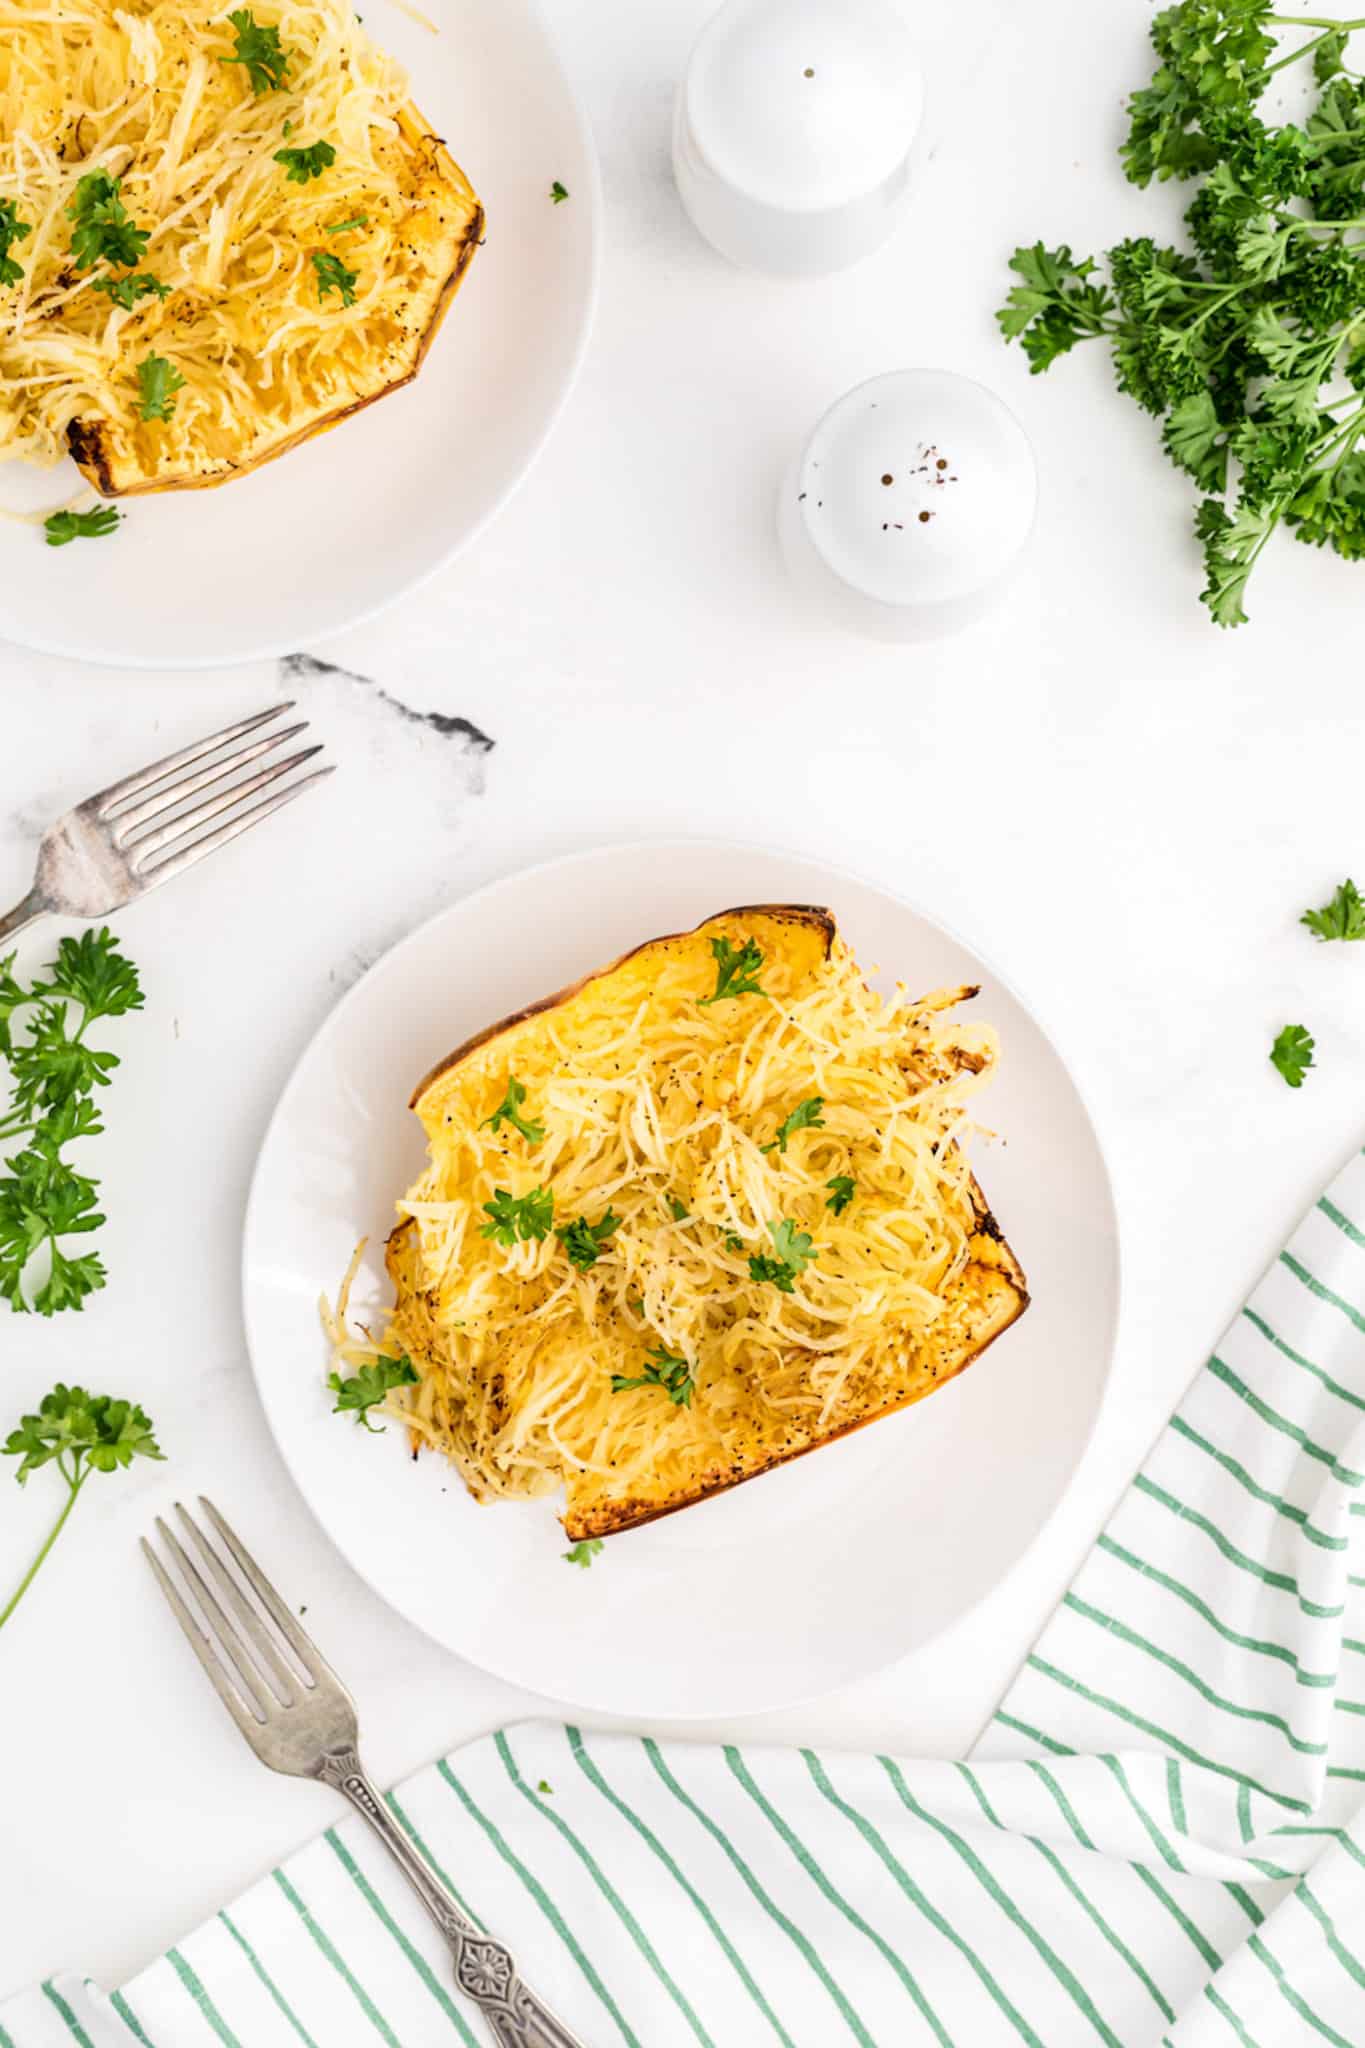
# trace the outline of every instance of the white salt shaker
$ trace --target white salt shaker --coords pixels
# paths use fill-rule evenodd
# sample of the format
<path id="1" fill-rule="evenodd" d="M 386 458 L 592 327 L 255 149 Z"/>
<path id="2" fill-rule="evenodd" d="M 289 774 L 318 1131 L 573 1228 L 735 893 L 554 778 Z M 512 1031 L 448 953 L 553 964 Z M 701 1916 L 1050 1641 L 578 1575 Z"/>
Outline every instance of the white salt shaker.
<path id="1" fill-rule="evenodd" d="M 949 371 L 913 368 L 878 376 L 844 394 L 822 418 L 788 471 L 779 503 L 779 529 L 787 565 L 800 588 L 826 615 L 858 632 L 892 640 L 928 638 L 958 630 L 988 611 L 1021 561 L 1033 527 L 1037 501 L 1037 470 L 1028 436 L 1003 401 L 982 385 Z"/>
<path id="2" fill-rule="evenodd" d="M 738 264 L 775 272 L 816 273 L 843 268 L 871 252 L 894 228 L 908 190 L 911 158 L 923 110 L 923 75 L 906 18 L 894 0 L 726 0 L 695 45 L 674 109 L 674 173 L 685 208 L 704 238 Z"/>

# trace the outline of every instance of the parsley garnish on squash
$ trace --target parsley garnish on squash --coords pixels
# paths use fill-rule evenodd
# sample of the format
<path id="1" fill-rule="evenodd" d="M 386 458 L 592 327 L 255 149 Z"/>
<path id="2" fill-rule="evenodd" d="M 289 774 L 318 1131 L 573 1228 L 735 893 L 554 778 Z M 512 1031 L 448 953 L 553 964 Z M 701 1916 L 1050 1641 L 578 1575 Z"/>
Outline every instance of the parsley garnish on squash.
<path id="1" fill-rule="evenodd" d="M 491 1202 L 481 1205 L 491 1221 L 481 1227 L 481 1235 L 509 1248 L 518 1242 L 541 1241 L 549 1234 L 553 1220 L 553 1194 L 550 1189 L 538 1186 L 519 1198 L 513 1197 L 509 1190 L 498 1188 Z"/>
<path id="2" fill-rule="evenodd" d="M 274 154 L 274 161 L 286 167 L 288 181 L 306 185 L 312 180 L 321 178 L 326 170 L 335 162 L 337 153 L 335 148 L 324 139 L 311 145 L 283 148 Z"/>
<path id="3" fill-rule="evenodd" d="M 572 1265 L 578 1270 L 587 1270 L 597 1262 L 602 1248 L 619 1227 L 621 1220 L 609 1209 L 597 1224 L 591 1224 L 581 1217 L 564 1226 L 557 1227 L 556 1233 L 563 1244 Z"/>
<path id="4" fill-rule="evenodd" d="M 23 268 L 10 254 L 12 247 L 32 234 L 32 224 L 18 219 L 16 202 L 0 199 L 0 286 L 10 287 L 18 284 L 24 275 Z"/>
<path id="5" fill-rule="evenodd" d="M 140 416 L 144 422 L 169 421 L 175 410 L 175 394 L 184 388 L 185 379 L 170 361 L 154 353 L 147 356 L 138 366 Z"/>
<path id="6" fill-rule="evenodd" d="M 824 1128 L 823 1113 L 824 1099 L 817 1095 L 803 1101 L 792 1111 L 780 1126 L 774 1139 L 760 1148 L 766 1154 L 774 1149 L 785 1154 L 790 1137 L 802 1128 Z"/>
<path id="7" fill-rule="evenodd" d="M 640 1376 L 612 1375 L 611 1386 L 613 1392 L 635 1389 L 659 1388 L 665 1391 L 672 1405 L 691 1407 L 695 1390 L 695 1382 L 686 1359 L 669 1353 L 662 1347 L 657 1347 L 649 1356 L 643 1372 Z"/>
<path id="8" fill-rule="evenodd" d="M 1319 909 L 1306 911 L 1300 921 L 1322 941 L 1354 941 L 1365 939 L 1365 903 L 1352 880 L 1348 879 L 1340 884 L 1331 900 Z"/>
<path id="9" fill-rule="evenodd" d="M 848 1175 L 837 1175 L 826 1182 L 826 1188 L 831 1191 L 825 1205 L 837 1217 L 852 1203 L 856 1190 L 856 1183 L 853 1177 Z"/>
<path id="10" fill-rule="evenodd" d="M 499 1105 L 480 1127 L 499 1130 L 503 1122 L 510 1124 L 533 1147 L 543 1142 L 546 1134 L 545 1127 L 537 1121 L 522 1118 L 520 1111 L 528 1096 L 525 1086 L 513 1076 L 509 1076 L 505 1096 Z"/>
<path id="11" fill-rule="evenodd" d="M 750 1277 L 757 1282 L 769 1282 L 783 1293 L 792 1293 L 796 1279 L 819 1256 L 809 1235 L 800 1231 L 792 1220 L 784 1219 L 778 1223 L 769 1223 L 767 1227 L 774 1244 L 775 1257 L 764 1254 L 749 1256 Z"/>
<path id="12" fill-rule="evenodd" d="M 1184 215 L 1192 251 L 1139 235 L 1116 243 L 1101 263 L 1040 242 L 1016 251 L 1011 266 L 1017 279 L 998 317 L 1006 339 L 1019 340 L 1037 373 L 1085 339 L 1108 343 L 1119 388 L 1161 422 L 1164 451 L 1202 493 L 1194 524 L 1206 565 L 1202 601 L 1221 627 L 1245 623 L 1244 595 L 1256 562 L 1278 528 L 1353 560 L 1365 557 L 1365 282 L 1357 234 L 1365 207 L 1365 79 L 1343 68 L 1347 34 L 1365 22 L 1279 17 L 1268 0 L 1180 0 L 1157 14 L 1151 31 L 1160 69 L 1129 101 L 1129 131 L 1121 152 L 1129 181 L 1144 187 L 1154 178 L 1201 180 Z M 1273 77 L 1310 56 L 1318 94 L 1305 122 L 1270 125 L 1256 110 Z M 1317 29 L 1297 47 L 1277 56 L 1276 29 Z"/>
<path id="13" fill-rule="evenodd" d="M 254 93 L 258 95 L 285 85 L 292 54 L 281 46 L 279 27 L 258 25 L 251 9 L 238 9 L 230 14 L 229 21 L 235 32 L 235 54 L 219 59 L 226 64 L 241 65 L 246 68 Z"/>
<path id="14" fill-rule="evenodd" d="M 147 271 L 116 276 L 107 274 L 92 281 L 91 287 L 94 291 L 105 294 L 123 310 L 132 310 L 137 301 L 147 296 L 155 295 L 160 301 L 170 296 L 170 289 Z"/>
<path id="15" fill-rule="evenodd" d="M 1315 1041 L 1303 1025 L 1288 1025 L 1281 1030 L 1275 1040 L 1270 1053 L 1271 1062 L 1289 1086 L 1296 1089 L 1301 1087 L 1305 1075 L 1314 1065 Z"/>
<path id="16" fill-rule="evenodd" d="M 64 546 L 79 538 L 98 538 L 112 534 L 121 522 L 121 514 L 114 506 L 101 505 L 82 512 L 64 510 L 49 516 L 43 523 L 48 546 L 55 547 Z"/>
<path id="17" fill-rule="evenodd" d="M 406 1354 L 397 1358 L 382 1354 L 373 1363 L 365 1365 L 355 1375 L 343 1377 L 335 1371 L 328 1375 L 327 1386 L 337 1397 L 332 1413 L 352 1413 L 356 1422 L 372 1433 L 381 1433 L 370 1420 L 369 1411 L 383 1402 L 395 1387 L 418 1384 L 418 1376 Z"/>
<path id="18" fill-rule="evenodd" d="M 0 960 L 0 1060 L 10 1073 L 10 1100 L 0 1111 L 0 1140 L 5 1171 L 0 1176 L 0 1293 L 18 1312 L 32 1308 L 43 1315 L 82 1307 L 87 1297 L 105 1285 L 105 1269 L 97 1252 L 74 1257 L 63 1249 L 64 1240 L 94 1232 L 105 1220 L 98 1208 L 98 1182 L 73 1168 L 62 1155 L 74 1141 L 99 1135 L 104 1127 L 93 1097 L 109 1084 L 119 1059 L 88 1042 L 94 1024 L 142 1008 L 143 998 L 136 970 L 117 950 L 108 929 L 63 939 L 45 977 L 24 988 L 13 975 L 14 954 Z"/>
<path id="19" fill-rule="evenodd" d="M 324 231 L 330 235 L 340 234 L 369 225 L 369 215 L 361 213 L 341 222 L 327 226 Z"/>
<path id="20" fill-rule="evenodd" d="M 346 267 L 337 256 L 319 250 L 313 254 L 312 259 L 318 282 L 318 294 L 320 303 L 332 291 L 339 291 L 344 308 L 355 304 L 358 273 Z"/>
<path id="21" fill-rule="evenodd" d="M 71 243 L 73 259 L 79 268 L 89 269 L 102 259 L 115 266 L 129 268 L 142 260 L 151 232 L 137 227 L 123 205 L 120 180 L 101 170 L 82 175 L 65 215 L 74 223 Z"/>
<path id="22" fill-rule="evenodd" d="M 747 938 L 737 948 L 724 936 L 710 939 L 710 949 L 717 964 L 717 981 L 715 990 L 708 996 L 698 999 L 700 1007 L 750 994 L 764 996 L 768 993 L 760 987 L 756 978 L 764 963 L 764 954 L 753 939 Z"/>
<path id="23" fill-rule="evenodd" d="M 153 1425 L 139 1405 L 105 1395 L 91 1396 L 85 1389 L 58 1384 L 43 1399 L 36 1413 L 25 1415 L 3 1445 L 3 1453 L 21 1459 L 15 1478 L 24 1486 L 33 1472 L 54 1463 L 68 1489 L 66 1501 L 32 1565 L 0 1614 L 0 1627 L 9 1619 L 52 1548 L 92 1472 L 111 1472 L 129 1467 L 135 1457 L 162 1460 Z"/>

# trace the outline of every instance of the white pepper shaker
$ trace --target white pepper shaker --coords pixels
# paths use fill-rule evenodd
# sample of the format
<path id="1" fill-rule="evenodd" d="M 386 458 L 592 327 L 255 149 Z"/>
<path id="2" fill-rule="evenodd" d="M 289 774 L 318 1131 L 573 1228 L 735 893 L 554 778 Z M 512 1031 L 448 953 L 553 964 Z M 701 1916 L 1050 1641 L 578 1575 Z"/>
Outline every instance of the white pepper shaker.
<path id="1" fill-rule="evenodd" d="M 846 393 L 824 415 L 791 465 L 780 494 L 779 529 L 787 565 L 804 596 L 829 618 L 859 633 L 890 639 L 926 639 L 959 630 L 991 607 L 1023 557 L 1037 512 L 1037 471 L 1031 445 L 1013 413 L 996 394 L 968 378 L 943 370 L 909 369 L 878 376 Z"/>

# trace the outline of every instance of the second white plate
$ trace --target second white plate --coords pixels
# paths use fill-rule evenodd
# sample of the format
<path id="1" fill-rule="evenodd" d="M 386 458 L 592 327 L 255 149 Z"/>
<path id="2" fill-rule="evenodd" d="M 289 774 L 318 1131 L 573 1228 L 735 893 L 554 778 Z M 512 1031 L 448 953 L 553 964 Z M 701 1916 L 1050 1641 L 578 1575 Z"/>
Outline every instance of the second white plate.
<path id="1" fill-rule="evenodd" d="M 284 457 L 220 488 L 132 499 L 115 536 L 52 550 L 39 528 L 0 521 L 0 636 L 51 653 L 143 669 L 194 668 L 249 661 L 307 648 L 378 611 L 428 576 L 475 536 L 513 490 L 542 445 L 578 372 L 595 305 L 601 210 L 598 170 L 587 127 L 534 0 L 424 0 L 440 32 L 434 35 L 395 0 L 367 0 L 362 10 L 375 40 L 406 63 L 417 107 L 445 139 L 486 206 L 488 231 L 417 380 Z M 86 485 L 70 462 L 51 472 L 12 463 L 0 467 L 0 506 L 27 512 L 69 502 Z M 556 180 L 570 197 L 551 201 Z"/>
<path id="2" fill-rule="evenodd" d="M 603 848 L 516 875 L 451 906 L 382 959 L 325 1023 L 288 1083 L 262 1149 L 248 1211 L 244 1260 L 245 1315 L 252 1358 L 268 1420 L 301 1491 L 346 1558 L 397 1611 L 478 1666 L 552 1698 L 631 1717 L 716 1717 L 770 1709 L 818 1694 L 896 1661 L 958 1618 L 1006 1575 L 1058 1504 L 1090 1433 L 1110 1364 L 1118 1301 L 1118 1246 L 1110 1182 L 1093 1126 L 1059 1053 L 1018 997 L 973 953 L 902 899 L 834 869 L 786 855 L 698 841 Z M 317 1297 L 335 1288 L 361 1235 L 372 1241 L 357 1306 L 383 1304 L 382 1246 L 398 1197 L 422 1165 L 425 1142 L 407 1101 L 419 1078 L 467 1035 L 639 943 L 739 903 L 788 900 L 828 904 L 864 965 L 918 989 L 979 980 L 981 1013 L 1000 1029 L 1004 1059 L 986 1111 L 1000 1137 L 974 1163 L 1028 1276 L 1030 1312 L 958 1380 L 915 1407 L 723 1496 L 611 1542 L 589 1571 L 569 1567 L 552 1503 L 475 1505 L 455 1473 L 430 1456 L 413 1463 L 397 1428 L 378 1440 L 330 1413 Z"/>

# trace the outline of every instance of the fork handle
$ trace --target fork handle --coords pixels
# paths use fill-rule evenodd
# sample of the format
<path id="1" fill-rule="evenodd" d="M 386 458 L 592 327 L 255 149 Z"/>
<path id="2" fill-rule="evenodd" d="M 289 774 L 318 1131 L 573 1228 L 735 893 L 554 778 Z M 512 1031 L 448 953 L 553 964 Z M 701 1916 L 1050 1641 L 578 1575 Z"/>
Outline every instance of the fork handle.
<path id="1" fill-rule="evenodd" d="M 479 2008 L 499 2048 L 584 2048 L 584 2044 L 553 2014 L 521 1980 L 511 1951 L 466 1916 L 440 1877 L 393 1819 L 388 1808 L 365 1772 L 354 1747 L 327 1753 L 316 1775 L 339 1790 L 372 1827 L 406 1877 L 452 1951 L 457 1984 Z"/>
<path id="2" fill-rule="evenodd" d="M 0 916 L 0 942 L 19 933 L 45 913 L 49 906 L 35 887 L 8 915 Z"/>

